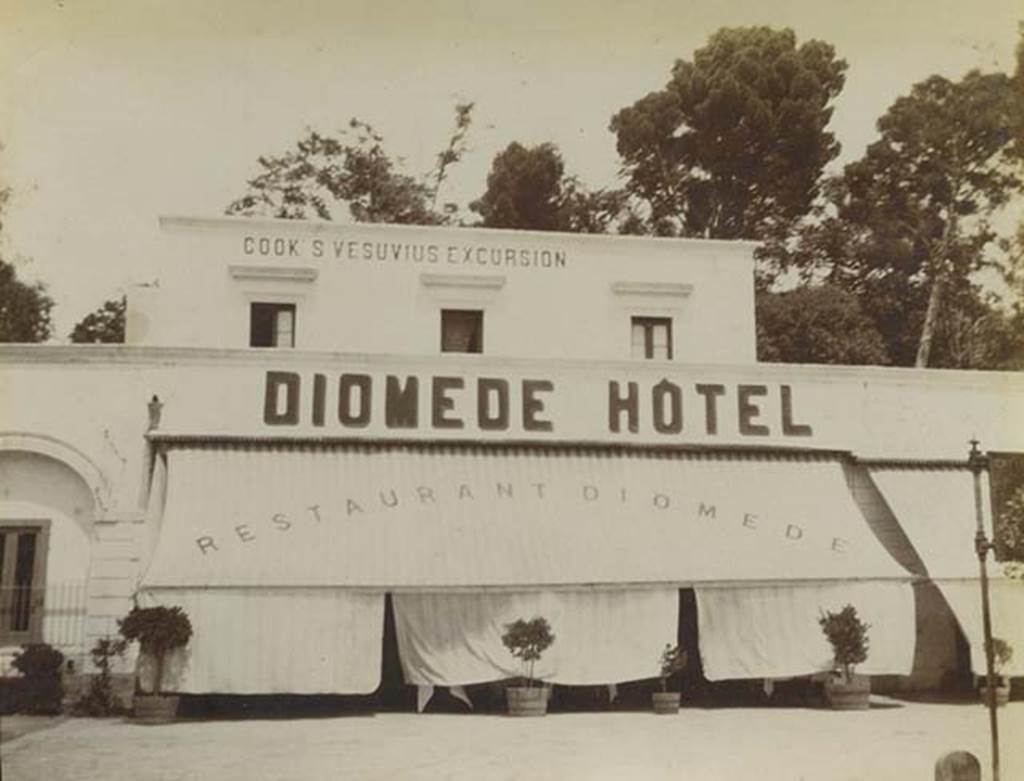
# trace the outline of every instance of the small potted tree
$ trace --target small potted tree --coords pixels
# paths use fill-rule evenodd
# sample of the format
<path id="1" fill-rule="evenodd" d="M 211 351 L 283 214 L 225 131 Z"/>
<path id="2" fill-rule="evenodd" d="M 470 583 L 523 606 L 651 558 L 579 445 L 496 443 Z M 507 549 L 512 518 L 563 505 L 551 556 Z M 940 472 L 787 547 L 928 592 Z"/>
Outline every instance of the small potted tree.
<path id="1" fill-rule="evenodd" d="M 516 658 L 520 659 L 524 666 L 525 678 L 525 686 L 508 686 L 506 690 L 509 716 L 543 716 L 547 709 L 547 688 L 535 685 L 534 666 L 545 650 L 551 646 L 555 639 L 547 620 L 542 617 L 536 617 L 528 621 L 519 619 L 505 626 L 506 630 L 502 637 L 502 642 Z"/>
<path id="2" fill-rule="evenodd" d="M 681 694 L 677 691 L 668 691 L 668 680 L 672 675 L 685 669 L 687 662 L 687 653 L 676 645 L 666 644 L 660 658 L 660 675 L 661 691 L 652 693 L 652 701 L 654 713 L 666 715 L 679 713 Z"/>
<path id="3" fill-rule="evenodd" d="M 846 710 L 868 709 L 870 696 L 870 678 L 854 673 L 854 666 L 867 660 L 869 625 L 860 620 L 854 607 L 848 604 L 837 613 L 827 612 L 819 618 L 819 624 L 830 643 L 833 651 L 834 668 L 825 683 L 825 700 L 833 709 Z"/>
<path id="4" fill-rule="evenodd" d="M 1011 644 L 999 637 L 992 637 L 991 642 L 993 658 L 993 666 L 995 682 L 995 697 L 997 706 L 1004 706 L 1009 702 L 1010 690 L 1010 682 L 1009 677 L 1003 675 L 1002 671 L 1012 658 L 1013 650 Z M 982 676 L 979 691 L 983 703 L 988 704 L 989 698 L 987 676 Z"/>
<path id="5" fill-rule="evenodd" d="M 141 654 L 150 657 L 155 665 L 152 694 L 137 694 L 134 699 L 135 718 L 145 724 L 169 723 L 175 718 L 180 698 L 175 695 L 165 695 L 162 690 L 164 674 L 167 658 L 171 651 L 186 645 L 192 635 L 192 628 L 188 617 L 180 607 L 157 606 L 146 608 L 134 607 L 129 614 L 118 622 L 120 631 L 125 641 L 139 641 Z"/>

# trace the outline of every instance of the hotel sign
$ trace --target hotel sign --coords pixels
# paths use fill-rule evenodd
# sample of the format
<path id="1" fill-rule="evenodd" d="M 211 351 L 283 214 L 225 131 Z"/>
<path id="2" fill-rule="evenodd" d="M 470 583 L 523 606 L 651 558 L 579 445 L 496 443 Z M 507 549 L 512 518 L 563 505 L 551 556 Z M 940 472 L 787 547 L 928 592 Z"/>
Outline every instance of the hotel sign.
<path id="1" fill-rule="evenodd" d="M 548 436 L 555 439 L 579 437 L 581 431 L 600 431 L 605 435 L 649 435 L 666 442 L 690 437 L 756 440 L 771 438 L 806 440 L 815 436 L 814 421 L 801 406 L 799 395 L 789 383 L 774 383 L 694 381 L 680 377 L 641 378 L 607 378 L 582 385 L 578 379 L 564 384 L 557 378 L 540 376 L 510 378 L 492 374 L 468 377 L 456 374 L 375 374 L 359 372 L 332 373 L 267 370 L 263 387 L 262 424 L 279 429 L 310 428 L 325 434 L 354 434 L 364 431 L 403 433 L 501 433 Z M 581 426 L 580 413 L 589 409 L 592 416 L 588 424 Z"/>

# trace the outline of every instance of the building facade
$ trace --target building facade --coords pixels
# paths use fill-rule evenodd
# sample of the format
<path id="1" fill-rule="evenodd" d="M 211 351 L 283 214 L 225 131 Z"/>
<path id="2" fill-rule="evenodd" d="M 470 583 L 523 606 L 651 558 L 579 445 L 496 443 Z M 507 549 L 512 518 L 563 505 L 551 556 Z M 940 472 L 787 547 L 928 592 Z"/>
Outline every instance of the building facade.
<path id="1" fill-rule="evenodd" d="M 385 622 L 393 622 L 403 680 L 427 690 L 500 680 L 519 672 L 499 640 L 503 622 L 542 613 L 551 620 L 557 639 L 538 672 L 563 686 L 613 684 L 653 677 L 663 645 L 680 641 L 695 651 L 707 680 L 814 675 L 831 664 L 817 621 L 821 611 L 853 603 L 873 627 L 866 671 L 906 688 L 935 687 L 959 671 L 982 667 L 974 551 L 975 482 L 965 460 L 972 437 L 991 453 L 1024 453 L 1024 379 L 1015 374 L 756 363 L 752 244 L 397 226 L 313 224 L 271 220 L 164 218 L 148 276 L 127 297 L 127 345 L 0 347 L 0 516 L 3 646 L 44 639 L 88 669 L 87 651 L 134 603 L 182 604 L 194 622 L 195 639 L 169 672 L 169 687 L 196 693 L 368 693 L 380 686 Z M 996 577 L 993 585 L 996 631 L 1024 649 L 1020 582 Z M 987 478 L 981 475 L 982 509 L 990 524 Z"/>

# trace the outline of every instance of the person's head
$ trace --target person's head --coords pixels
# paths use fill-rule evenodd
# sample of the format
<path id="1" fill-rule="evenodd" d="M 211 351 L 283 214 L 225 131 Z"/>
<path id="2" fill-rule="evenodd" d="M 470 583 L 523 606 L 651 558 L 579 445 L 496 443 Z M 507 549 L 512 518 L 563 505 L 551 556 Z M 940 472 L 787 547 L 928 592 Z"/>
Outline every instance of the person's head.
<path id="1" fill-rule="evenodd" d="M 940 757 L 935 766 L 934 781 L 981 781 L 981 772 L 979 760 L 971 753 L 964 751 L 952 751 Z"/>

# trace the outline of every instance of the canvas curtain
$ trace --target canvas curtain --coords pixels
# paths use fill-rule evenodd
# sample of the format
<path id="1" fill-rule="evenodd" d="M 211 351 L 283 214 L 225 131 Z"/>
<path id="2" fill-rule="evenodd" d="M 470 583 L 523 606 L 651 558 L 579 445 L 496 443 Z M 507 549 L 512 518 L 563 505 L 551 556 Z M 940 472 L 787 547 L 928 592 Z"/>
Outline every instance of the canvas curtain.
<path id="1" fill-rule="evenodd" d="M 153 589 L 142 592 L 143 606 L 159 604 L 183 607 L 193 626 L 193 637 L 166 672 L 164 682 L 167 689 L 187 693 L 338 693 L 361 694 L 373 692 L 380 683 L 384 600 L 383 594 L 354 592 L 337 589 Z"/>
<path id="2" fill-rule="evenodd" d="M 915 637 L 915 612 L 912 586 L 907 583 L 870 582 L 866 583 L 832 583 L 742 587 L 696 587 L 699 647 L 705 675 L 709 680 L 748 678 L 785 678 L 811 674 L 832 668 L 832 650 L 817 621 L 824 611 L 837 611 L 848 603 L 856 606 L 859 617 L 868 624 L 869 651 L 867 662 L 857 666 L 857 671 L 868 674 L 909 674 L 913 665 Z"/>
<path id="3" fill-rule="evenodd" d="M 523 675 L 523 667 L 500 642 L 506 624 L 520 618 L 546 617 L 556 640 L 535 666 L 535 676 L 548 682 L 571 685 L 590 685 L 641 679 L 657 675 L 660 655 L 666 644 L 676 643 L 678 616 L 678 591 L 674 589 L 598 590 L 575 591 L 394 594 L 393 601 L 400 657 L 407 684 L 461 686 Z"/>
<path id="4" fill-rule="evenodd" d="M 1014 676 L 1024 676 L 1024 581 L 1007 578 L 995 577 L 989 583 L 992 635 L 1008 642 L 1013 649 L 1013 656 L 1003 669 L 1003 674 Z M 950 606 L 969 643 L 971 654 L 971 668 L 976 675 L 986 674 L 981 592 L 979 581 L 941 581 L 937 584 Z"/>
<path id="5" fill-rule="evenodd" d="M 947 601 L 971 648 L 971 667 L 976 674 L 984 674 L 986 667 L 984 648 L 980 578 L 974 543 L 976 516 L 973 474 L 965 468 L 947 469 L 879 467 L 872 469 L 872 476 L 926 566 L 928 573 Z M 1024 675 L 1024 582 L 1002 576 L 1001 565 L 989 558 L 989 569 L 993 635 L 1009 642 L 1015 649 L 1014 656 L 1004 670 L 1008 675 Z M 988 480 L 982 479 L 980 483 L 984 527 L 988 538 L 992 537 Z"/>

